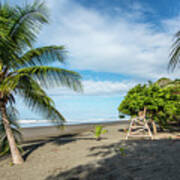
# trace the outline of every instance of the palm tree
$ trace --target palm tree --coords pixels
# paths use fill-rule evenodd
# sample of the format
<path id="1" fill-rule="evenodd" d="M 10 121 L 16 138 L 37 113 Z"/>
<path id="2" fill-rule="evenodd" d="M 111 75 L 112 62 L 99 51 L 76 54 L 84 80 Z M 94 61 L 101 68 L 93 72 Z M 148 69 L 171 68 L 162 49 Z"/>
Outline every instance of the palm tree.
<path id="1" fill-rule="evenodd" d="M 61 68 L 48 66 L 48 64 L 55 62 L 65 63 L 65 56 L 66 52 L 64 46 L 50 46 L 35 48 L 33 48 L 33 44 L 36 40 L 39 32 L 43 24 L 48 24 L 48 12 L 44 3 L 39 3 L 35 2 L 21 7 L 20 6 L 12 7 L 8 4 L 0 4 L 0 111 L 1 117 L 4 127 L 9 144 L 12 158 L 14 164 L 19 164 L 23 163 L 23 159 L 16 145 L 16 143 L 10 124 L 7 113 L 7 106 L 15 104 L 17 95 L 22 97 L 25 103 L 30 109 L 42 114 L 46 118 L 60 124 L 62 124 L 65 119 L 55 107 L 54 103 L 42 88 L 51 88 L 57 86 L 65 86 L 77 91 L 81 89 L 81 78 L 78 73 Z"/>
<path id="2" fill-rule="evenodd" d="M 170 55 L 170 59 L 169 63 L 168 68 L 174 70 L 177 65 L 180 64 L 180 31 L 178 31 L 175 35 L 175 40 L 172 46 L 172 49 Z"/>

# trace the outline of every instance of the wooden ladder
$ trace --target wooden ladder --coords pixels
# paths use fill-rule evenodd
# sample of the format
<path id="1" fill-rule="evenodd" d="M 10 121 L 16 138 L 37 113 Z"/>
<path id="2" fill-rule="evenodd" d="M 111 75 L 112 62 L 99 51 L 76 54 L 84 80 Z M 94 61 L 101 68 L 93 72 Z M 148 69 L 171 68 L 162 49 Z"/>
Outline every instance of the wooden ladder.
<path id="1" fill-rule="evenodd" d="M 130 124 L 127 135 L 126 136 L 126 140 L 130 137 L 140 137 L 144 138 L 142 137 L 153 139 L 152 133 L 147 122 L 146 117 L 145 119 L 146 112 L 146 108 L 144 108 L 143 116 L 134 118 L 132 118 Z"/>

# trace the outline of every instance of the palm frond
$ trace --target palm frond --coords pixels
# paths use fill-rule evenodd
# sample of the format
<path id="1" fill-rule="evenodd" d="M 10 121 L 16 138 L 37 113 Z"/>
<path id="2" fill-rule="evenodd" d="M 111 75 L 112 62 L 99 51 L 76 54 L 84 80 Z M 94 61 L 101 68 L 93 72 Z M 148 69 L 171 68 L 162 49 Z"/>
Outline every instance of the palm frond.
<path id="1" fill-rule="evenodd" d="M 17 71 L 18 74 L 28 74 L 38 81 L 42 87 L 49 88 L 51 88 L 57 86 L 64 86 L 72 89 L 76 91 L 81 91 L 82 89 L 81 81 L 81 76 L 77 73 L 73 71 L 70 71 L 65 69 L 53 67 L 45 66 L 35 66 L 33 67 L 23 68 Z"/>
<path id="2" fill-rule="evenodd" d="M 8 28 L 10 24 L 9 25 L 9 20 L 14 17 L 15 13 L 15 11 L 14 7 L 10 6 L 11 5 L 6 2 L 4 3 L 0 2 L 0 22 L 1 26 L 3 22 L 4 25 L 6 25 L 5 29 Z"/>
<path id="3" fill-rule="evenodd" d="M 20 65 L 18 64 L 22 64 L 21 59 L 20 60 L 18 54 L 14 51 L 15 45 L 12 40 L 0 33 L 0 62 L 2 65 L 7 67 L 11 67 L 11 69 L 16 68 Z"/>
<path id="4" fill-rule="evenodd" d="M 24 73 L 25 74 L 21 73 L 15 73 L 13 74 L 9 76 L 8 76 L 1 81 L 0 88 L 1 93 L 5 94 L 3 95 L 8 95 L 13 91 L 14 91 L 18 84 L 21 77 L 22 77 L 26 74 Z"/>
<path id="5" fill-rule="evenodd" d="M 19 80 L 19 84 L 17 87 L 16 92 L 23 97 L 25 104 L 33 111 L 42 115 L 46 118 L 56 123 L 58 124 L 56 125 L 61 125 L 65 120 L 65 118 L 58 112 L 54 106 L 54 104 L 53 100 L 49 97 L 47 95 L 35 80 L 34 80 L 29 76 L 24 76 Z"/>
<path id="6" fill-rule="evenodd" d="M 37 33 L 38 33 L 40 29 L 42 24 L 47 23 L 48 23 L 48 16 L 47 9 L 44 3 L 40 3 L 37 1 L 36 1 L 32 4 L 28 4 L 24 7 L 23 8 L 18 6 L 14 9 L 15 13 L 15 15 L 13 19 L 12 18 L 13 22 L 9 31 L 9 35 L 13 40 L 16 43 L 23 49 L 28 46 L 28 47 L 32 47 L 32 43 L 36 40 Z"/>
<path id="7" fill-rule="evenodd" d="M 172 49 L 170 53 L 170 60 L 168 65 L 168 69 L 174 70 L 176 66 L 180 63 L 180 31 L 178 32 L 177 32 L 175 36 L 175 40 L 172 46 Z"/>
<path id="8" fill-rule="evenodd" d="M 58 61 L 62 63 L 65 63 L 65 58 L 66 52 L 64 46 L 48 46 L 44 47 L 33 49 L 24 54 L 20 59 L 24 62 L 22 66 L 26 67 L 29 66 L 44 65 L 48 65 L 46 64 L 52 63 L 56 61 Z"/>
<path id="9" fill-rule="evenodd" d="M 16 8 L 12 7 L 7 3 L 3 4 L 1 2 L 0 7 L 0 30 L 1 28 L 0 35 L 0 61 L 1 61 L 3 65 L 10 67 L 11 69 L 18 68 L 23 65 L 24 61 L 18 56 L 21 56 L 28 47 L 32 47 L 32 43 L 36 40 L 37 36 L 38 33 L 41 27 L 41 25 L 48 22 L 48 15 L 46 6 L 42 3 L 35 2 L 34 4 L 24 6 L 23 8 L 18 6 Z"/>

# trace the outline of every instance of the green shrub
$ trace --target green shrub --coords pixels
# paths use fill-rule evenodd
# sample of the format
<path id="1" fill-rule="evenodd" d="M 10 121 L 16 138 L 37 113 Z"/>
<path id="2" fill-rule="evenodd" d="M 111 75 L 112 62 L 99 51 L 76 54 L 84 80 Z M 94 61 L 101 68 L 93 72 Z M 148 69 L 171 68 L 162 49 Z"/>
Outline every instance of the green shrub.
<path id="1" fill-rule="evenodd" d="M 97 125 L 96 127 L 95 125 L 95 129 L 94 133 L 97 140 L 100 140 L 103 133 L 104 134 L 108 132 L 108 130 L 107 129 L 103 129 L 103 126 L 101 125 Z"/>
<path id="2" fill-rule="evenodd" d="M 121 103 L 118 108 L 120 114 L 124 114 L 132 116 L 138 115 L 138 111 L 143 111 L 144 107 L 148 108 L 147 109 L 147 118 L 154 120 L 155 122 L 159 124 L 161 128 L 168 128 L 168 126 L 169 122 L 173 121 L 180 121 L 179 117 L 180 113 L 180 101 L 179 86 L 175 85 L 177 86 L 168 85 L 162 88 L 156 83 L 153 84 L 143 85 L 140 84 L 129 90 L 129 91 L 122 102 Z"/>

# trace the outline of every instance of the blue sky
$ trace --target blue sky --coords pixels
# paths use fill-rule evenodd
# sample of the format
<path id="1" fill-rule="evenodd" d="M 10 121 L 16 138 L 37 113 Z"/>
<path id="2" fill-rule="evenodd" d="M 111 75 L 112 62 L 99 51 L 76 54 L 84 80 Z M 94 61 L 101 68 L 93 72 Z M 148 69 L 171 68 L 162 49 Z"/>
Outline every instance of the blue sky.
<path id="1" fill-rule="evenodd" d="M 178 78 L 180 73 L 177 69 L 172 73 L 167 72 L 168 57 L 174 34 L 180 29 L 180 2 L 176 0 L 110 0 L 45 0 L 50 10 L 51 18 L 51 22 L 48 26 L 44 27 L 35 46 L 54 45 L 65 45 L 68 51 L 68 56 L 67 58 L 68 64 L 67 68 L 74 70 L 80 73 L 83 76 L 84 94 L 77 94 L 65 88 L 59 88 L 48 90 L 49 95 L 54 99 L 57 109 L 65 116 L 67 120 L 79 120 L 84 121 L 92 119 L 118 119 L 117 107 L 129 88 L 133 87 L 136 83 L 142 83 L 148 80 L 154 81 L 161 77 Z M 21 113 L 21 119 L 40 118 L 39 116 L 32 114 L 23 106 L 21 101 L 17 103 Z M 10 0 L 14 4 L 23 4 L 23 0 L 18 0 L 14 2 Z M 58 63 L 54 66 L 62 67 Z M 26 0 L 26 2 L 33 2 L 30 0 Z"/>

